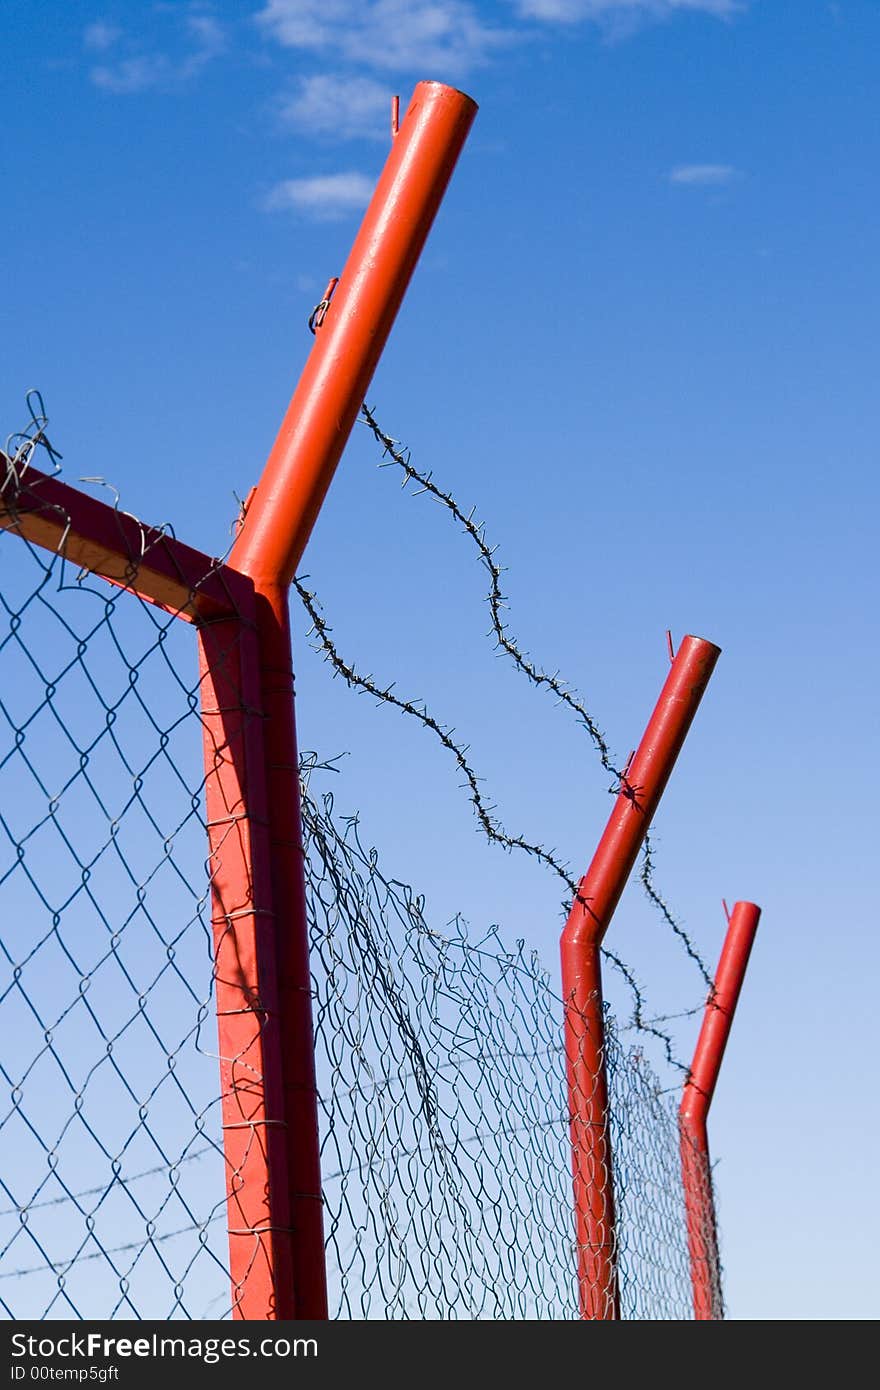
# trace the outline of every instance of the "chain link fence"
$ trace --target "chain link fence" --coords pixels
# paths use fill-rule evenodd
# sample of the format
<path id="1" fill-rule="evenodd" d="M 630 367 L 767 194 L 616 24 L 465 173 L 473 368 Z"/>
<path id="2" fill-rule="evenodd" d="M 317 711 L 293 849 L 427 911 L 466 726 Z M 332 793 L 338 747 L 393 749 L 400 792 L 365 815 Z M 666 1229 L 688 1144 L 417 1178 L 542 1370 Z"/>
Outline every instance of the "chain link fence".
<path id="1" fill-rule="evenodd" d="M 249 1004 L 239 1051 L 221 1057 L 217 1042 L 218 951 L 217 862 L 208 852 L 203 693 L 192 626 L 133 592 L 142 552 L 115 588 L 66 560 L 62 517 L 56 553 L 22 535 L 0 535 L 0 924 L 0 1308 L 10 1318 L 203 1318 L 232 1312 L 226 1188 L 240 1184 L 249 1150 L 263 1135 L 254 1125 L 231 1145 L 222 1106 L 255 1068 L 262 1015 Z M 561 1000 L 534 954 L 505 945 L 497 929 L 472 935 L 463 921 L 430 926 L 425 903 L 403 880 L 387 876 L 353 818 L 338 815 L 315 758 L 303 767 L 306 882 L 312 957 L 328 1275 L 332 1316 L 360 1319 L 575 1319 L 578 1303 Z M 690 1277 L 676 1114 L 639 1049 L 626 1047 L 609 1016 L 606 1034 L 622 1315 L 629 1318 L 691 1317 Z M 37 446 L 54 459 L 41 416 L 9 448 L 0 521 L 14 532 Z"/>
<path id="2" fill-rule="evenodd" d="M 383 873 L 376 852 L 363 846 L 357 819 L 336 816 L 331 793 L 304 798 L 323 1137 L 323 1162 L 331 1301 L 338 1316 L 358 1318 L 575 1319 L 578 1313 L 565 1064 L 561 1035 L 562 1001 L 534 953 L 506 948 L 496 930 L 473 940 L 461 919 L 439 929 L 428 924 L 424 902 L 406 884 Z M 606 1031 L 622 1315 L 634 1318 L 690 1318 L 691 1288 L 675 1108 L 637 1047 L 625 1047 L 609 1015 Z"/>
<path id="3" fill-rule="evenodd" d="M 0 1118 L 0 1308 L 14 1318 L 120 1317 L 193 1318 L 225 1312 L 230 1302 L 210 903 L 196 647 L 188 625 L 132 593 L 99 580 L 19 534 L 0 534 Z M 41 436 L 36 428 L 12 441 L 3 486 L 3 525 L 12 528 L 18 511 L 40 505 L 39 487 L 31 490 L 28 467 Z M 68 520 L 49 509 L 47 522 L 64 530 Z M 132 577 L 141 557 L 131 555 Z"/>

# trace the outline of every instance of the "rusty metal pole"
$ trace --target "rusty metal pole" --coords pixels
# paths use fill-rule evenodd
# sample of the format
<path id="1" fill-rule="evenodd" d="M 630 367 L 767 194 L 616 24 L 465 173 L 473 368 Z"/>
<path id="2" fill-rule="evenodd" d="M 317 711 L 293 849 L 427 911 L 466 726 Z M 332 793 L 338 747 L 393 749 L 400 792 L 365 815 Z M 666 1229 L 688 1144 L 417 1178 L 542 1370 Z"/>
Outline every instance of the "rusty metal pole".
<path id="1" fill-rule="evenodd" d="M 641 742 L 631 761 L 607 825 L 575 901 L 561 939 L 563 997 L 577 1249 L 580 1316 L 585 1319 L 616 1319 L 620 1315 L 616 1260 L 616 1244 L 600 955 L 601 944 L 720 653 L 719 648 L 702 638 L 684 637 Z"/>
<path id="2" fill-rule="evenodd" d="M 741 901 L 734 904 L 712 991 L 708 999 L 692 1065 L 679 1106 L 680 1146 L 695 1320 L 714 1320 L 723 1317 L 717 1232 L 708 1143 L 707 1119 L 759 921 L 761 909 L 751 902 Z"/>
<path id="3" fill-rule="evenodd" d="M 257 606 L 257 634 L 266 747 L 271 863 L 284 1072 L 283 1078 L 293 1270 L 292 1310 L 284 1315 L 303 1320 L 327 1317 L 316 1084 L 288 600 L 289 587 L 477 109 L 470 97 L 436 82 L 418 83 L 337 287 L 317 326 L 314 344 L 230 556 L 230 565 L 253 579 Z"/>

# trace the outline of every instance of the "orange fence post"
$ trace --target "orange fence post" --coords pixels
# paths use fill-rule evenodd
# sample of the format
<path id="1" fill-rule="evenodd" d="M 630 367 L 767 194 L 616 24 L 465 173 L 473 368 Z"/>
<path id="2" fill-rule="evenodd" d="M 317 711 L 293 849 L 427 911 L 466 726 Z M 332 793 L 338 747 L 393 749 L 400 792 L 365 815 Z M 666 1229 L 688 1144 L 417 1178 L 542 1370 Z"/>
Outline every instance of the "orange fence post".
<path id="1" fill-rule="evenodd" d="M 315 324 L 315 342 L 233 546 L 228 564 L 254 581 L 262 714 L 265 721 L 266 775 L 287 1153 L 293 1290 L 290 1317 L 318 1320 L 327 1316 L 317 1100 L 288 597 L 291 582 L 475 114 L 477 105 L 462 93 L 435 82 L 419 82 L 334 293 Z"/>
<path id="2" fill-rule="evenodd" d="M 707 1119 L 761 913 L 754 903 L 739 901 L 733 907 L 713 987 L 706 1007 L 690 1073 L 685 1084 L 679 1110 L 681 1160 L 695 1319 L 702 1320 L 722 1319 L 723 1311 L 717 1231 L 707 1132 Z"/>
<path id="3" fill-rule="evenodd" d="M 315 343 L 285 415 L 229 562 L 254 578 L 259 589 L 290 584 L 349 436 L 477 109 L 471 98 L 438 82 L 419 82 L 400 127 L 348 259 L 315 334 Z"/>
<path id="4" fill-rule="evenodd" d="M 614 1319 L 620 1316 L 616 1258 L 616 1243 L 600 952 L 601 945 L 720 652 L 712 643 L 689 635 L 683 639 L 644 736 L 627 769 L 607 825 L 575 900 L 561 939 L 563 997 L 565 1008 L 565 1039 L 573 1176 L 580 1316 L 585 1319 Z"/>

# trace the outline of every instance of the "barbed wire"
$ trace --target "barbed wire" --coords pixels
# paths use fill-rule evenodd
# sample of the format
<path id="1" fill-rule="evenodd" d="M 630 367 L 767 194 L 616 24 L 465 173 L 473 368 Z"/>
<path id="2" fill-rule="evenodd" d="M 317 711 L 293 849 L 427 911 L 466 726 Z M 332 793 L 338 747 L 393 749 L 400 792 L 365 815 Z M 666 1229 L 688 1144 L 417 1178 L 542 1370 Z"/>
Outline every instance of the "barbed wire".
<path id="1" fill-rule="evenodd" d="M 32 1211 L 79 1201 L 84 1198 L 105 1193 L 108 1186 L 104 1183 L 99 1185 L 39 1201 L 31 1201 L 25 1209 Z M 126 1186 L 143 1179 L 168 1173 L 169 1169 L 167 1162 L 127 1175 L 119 1174 L 115 1179 L 118 1184 Z M 184 1154 L 175 1161 L 173 1168 L 178 1168 L 183 1164 L 195 1161 L 211 1153 L 217 1153 L 214 1145 L 205 1145 L 189 1154 Z M 0 1209 L 0 1217 L 19 1214 L 22 1208 L 15 1206 Z"/>
<path id="2" fill-rule="evenodd" d="M 202 1036 L 219 977 L 208 912 L 212 870 L 204 857 L 205 775 L 197 755 L 172 756 L 170 733 L 199 719 L 197 693 L 165 639 L 174 615 L 139 606 L 148 631 L 143 651 L 127 609 L 124 634 L 111 627 L 118 594 L 92 590 L 102 606 L 82 625 L 64 607 L 90 587 L 65 583 L 63 546 L 49 560 L 22 541 L 40 568 L 28 589 L 0 595 L 11 629 L 2 642 L 37 682 L 33 706 L 9 715 L 11 757 L 24 758 L 43 818 L 24 834 L 0 820 L 15 855 L 0 883 L 28 881 L 52 930 L 32 932 L 41 919 L 9 911 L 0 946 L 12 979 L 0 1002 L 29 1008 L 35 1055 L 22 1074 L 17 1056 L 0 1073 L 11 1086 L 12 1110 L 0 1120 L 14 1139 L 0 1181 L 7 1202 L 5 1256 L 18 1239 L 44 1261 L 3 1272 L 6 1280 L 34 1276 L 40 1288 L 15 1290 L 44 1316 L 112 1293 L 112 1315 L 141 1316 L 162 1287 L 174 1291 L 170 1316 L 189 1316 L 183 1297 L 207 1298 L 206 1280 L 231 1278 L 218 1238 L 226 1199 L 218 1163 L 215 1192 L 189 1169 L 192 1193 L 179 1190 L 177 1169 L 209 1153 L 231 1165 L 221 1144 L 215 1074 L 216 1053 Z M 324 1156 L 325 1201 L 330 1219 L 327 1243 L 339 1310 L 379 1308 L 388 1316 L 574 1315 L 568 1123 L 559 1024 L 563 1006 L 534 954 L 506 948 L 494 928 L 473 942 L 459 917 L 443 933 L 429 928 L 413 888 L 380 872 L 377 854 L 359 841 L 356 816 L 334 825 L 331 799 L 309 796 L 308 775 L 328 763 L 303 755 L 303 819 Z M 621 1268 L 625 1310 L 674 1317 L 687 1292 L 672 1110 L 656 1108 L 665 1093 L 654 1074 L 642 1074 L 641 1051 L 620 1049 L 608 1014 L 615 1180 L 620 1192 Z M 340 657 L 316 596 L 296 580 L 318 649 L 347 683 L 419 720 L 457 762 L 482 833 L 502 847 L 535 857 L 582 903 L 579 886 L 556 851 L 505 830 L 470 761 L 469 749 L 420 702 L 402 698 Z M 81 670 L 99 704 L 99 731 L 82 736 L 53 702 L 60 681 Z M 43 399 L 33 392 L 31 422 L 6 460 L 13 501 L 37 446 L 60 458 L 48 442 Z M 646 1018 L 642 990 L 626 962 L 604 950 L 634 995 L 633 1026 L 663 1043 L 668 1061 L 685 1073 L 657 1019 Z M 76 764 L 59 792 L 23 748 L 36 713 L 58 724 L 27 743 L 51 758 L 51 776 L 60 775 L 56 735 Z M 86 647 L 98 634 L 110 641 L 123 692 L 102 693 L 106 670 L 85 665 Z M 62 916 L 76 899 L 94 915 L 100 951 L 86 960 L 84 941 Z M 160 967 L 124 954 L 145 944 L 123 933 L 137 912 L 154 928 Z M 88 787 L 96 808 L 61 829 L 58 801 L 73 786 Z M 121 777 L 123 811 L 93 783 L 97 748 L 108 755 L 107 778 Z M 38 1068 L 52 1059 L 73 1095 L 67 1119 L 57 1109 L 67 1091 L 40 1088 Z M 115 854 L 128 877 L 103 902 L 95 868 Z M 166 714 L 148 703 L 165 699 L 160 686 L 143 691 L 143 671 L 154 656 L 175 702 Z M 128 744 L 116 718 L 125 698 L 147 721 Z M 75 858 L 73 893 L 56 898 L 57 853 Z M 119 840 L 119 821 L 131 806 L 147 817 L 146 836 L 128 819 L 131 841 Z M 126 989 L 114 992 L 107 973 L 120 965 L 138 1004 L 128 1018 Z M 92 1037 L 57 1033 L 86 1015 L 101 1037 L 94 1057 Z M 63 837 L 43 858 L 30 845 L 43 826 Z M 107 822 L 110 839 L 86 851 L 77 838 Z M 620 790 L 637 802 L 638 790 L 615 768 L 601 731 L 597 731 Z M 172 783 L 144 789 L 144 771 L 166 765 Z M 157 862 L 127 863 L 156 833 Z M 122 892 L 136 897 L 135 911 L 118 922 Z M 124 1175 L 123 1155 L 132 1168 L 156 1152 L 163 1161 Z M 117 1080 L 135 1117 L 110 1099 Z M 138 1180 L 164 1177 L 165 1186 L 132 1192 Z M 49 636 L 53 664 L 42 670 L 40 643 Z M 186 989 L 180 1008 L 157 988 Z M 243 1050 L 231 1062 L 257 1076 Z M 13 796 L 1 811 L 30 814 Z M 135 545 L 127 584 L 144 558 Z M 244 1166 L 237 1159 L 226 1176 L 234 1185 Z M 104 1164 L 105 1182 L 81 1187 Z M 63 954 L 54 966 L 40 965 L 57 946 Z M 5 1035 L 24 1037 L 15 1016 Z M 38 626 L 18 635 L 26 613 Z M 99 1292 L 96 1263 L 110 1284 Z M 231 1307 L 227 1293 L 206 1305 Z M 11 950 L 20 925 L 23 950 Z"/>
<path id="3" fill-rule="evenodd" d="M 61 1258 L 24 1268 L 0 1272 L 0 1280 L 16 1279 L 48 1271 L 56 1273 L 68 1270 L 76 1264 L 105 1259 L 110 1255 L 143 1250 L 147 1244 L 159 1245 L 195 1231 L 204 1232 L 211 1226 L 224 1219 L 226 1215 L 225 1211 L 217 1211 L 205 1220 L 187 1224 L 169 1232 L 151 1235 L 146 1242 L 142 1236 L 137 1240 L 115 1245 L 102 1246 L 99 1250 L 86 1253 L 79 1251 L 71 1256 Z"/>
<path id="4" fill-rule="evenodd" d="M 424 705 L 397 695 L 392 685 L 382 686 L 370 675 L 361 673 L 341 655 L 331 636 L 332 630 L 324 617 L 317 595 L 305 586 L 304 578 L 294 577 L 293 585 L 313 625 L 308 636 L 315 636 L 314 649 L 328 661 L 334 671 L 350 688 L 359 690 L 415 719 L 431 732 L 455 760 L 463 776 L 479 826 L 489 840 L 510 851 L 519 850 L 551 869 L 565 885 L 574 900 L 584 902 L 577 882 L 555 852 L 518 834 L 510 834 L 494 816 L 495 806 L 486 801 L 480 788 L 480 779 L 468 757 L 469 747 L 453 737 L 454 731 L 445 728 Z M 686 1075 L 690 1068 L 676 1056 L 672 1036 L 653 1024 L 646 1016 L 646 998 L 634 973 L 618 954 L 603 946 L 602 953 L 627 983 L 633 999 L 632 1026 L 662 1042 L 667 1061 Z M 563 911 L 571 909 L 568 901 L 562 903 Z"/>
<path id="5" fill-rule="evenodd" d="M 468 748 L 453 737 L 454 730 L 446 729 L 429 711 L 424 703 L 420 706 L 413 701 L 396 695 L 392 686 L 381 687 L 371 675 L 360 673 L 341 656 L 330 635 L 332 630 L 324 618 L 317 595 L 297 576 L 294 586 L 312 623 L 311 632 L 318 638 L 315 649 L 329 661 L 336 673 L 352 688 L 358 688 L 376 698 L 379 702 L 389 704 L 422 723 L 454 757 L 463 775 L 477 819 L 485 835 L 492 841 L 510 850 L 519 849 L 549 866 L 575 896 L 579 887 L 568 870 L 554 852 L 522 836 L 509 834 L 493 816 L 495 807 L 486 802 L 480 789 L 478 776 L 467 758 Z"/>
<path id="6" fill-rule="evenodd" d="M 690 936 L 677 920 L 655 885 L 653 877 L 654 859 L 654 844 L 649 832 L 645 838 L 642 849 L 642 860 L 640 874 L 640 881 L 647 896 L 661 914 L 671 929 L 680 940 L 686 953 L 695 963 L 709 991 L 709 1000 L 714 999 L 715 991 L 714 981 L 703 959 Z M 701 1002 L 677 1016 L 689 1017 L 702 1012 L 706 1001 Z"/>
<path id="7" fill-rule="evenodd" d="M 404 472 L 404 488 L 411 481 L 419 486 L 413 496 L 429 495 L 448 512 L 474 544 L 490 579 L 488 600 L 491 616 L 491 633 L 500 649 L 509 656 L 518 670 L 537 688 L 549 691 L 575 715 L 577 721 L 586 731 L 598 754 L 602 768 L 616 779 L 609 791 L 615 795 L 629 787 L 625 768 L 616 766 L 606 737 L 580 697 L 560 676 L 559 671 L 551 673 L 540 669 L 511 634 L 501 612 L 509 606 L 501 586 L 503 570 L 494 557 L 499 547 L 488 545 L 485 534 L 485 522 L 475 520 L 475 507 L 467 515 L 451 493 L 434 482 L 432 472 L 422 472 L 413 464 L 411 450 L 382 429 L 371 407 L 364 403 L 361 409 L 361 418 L 382 448 L 385 457 Z M 687 954 L 697 967 L 707 988 L 713 990 L 712 976 L 692 938 L 676 919 L 654 882 L 653 846 L 649 829 L 643 843 L 640 881 L 647 896 L 682 943 Z M 702 1001 L 691 1011 L 696 1014 L 703 1006 Z"/>

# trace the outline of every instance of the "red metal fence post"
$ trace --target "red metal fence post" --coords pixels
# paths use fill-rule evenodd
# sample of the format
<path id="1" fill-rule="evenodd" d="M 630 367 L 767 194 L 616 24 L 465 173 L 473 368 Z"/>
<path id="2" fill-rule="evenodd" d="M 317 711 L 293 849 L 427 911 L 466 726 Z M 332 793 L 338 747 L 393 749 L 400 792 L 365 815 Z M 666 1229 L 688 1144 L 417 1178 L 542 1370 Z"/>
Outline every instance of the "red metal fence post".
<path id="1" fill-rule="evenodd" d="M 723 1315 L 717 1233 L 708 1143 L 707 1119 L 761 912 L 754 903 L 739 901 L 733 907 L 711 995 L 708 999 L 690 1073 L 683 1090 L 679 1111 L 681 1158 L 695 1319 L 700 1320 L 719 1320 Z"/>
<path id="2" fill-rule="evenodd" d="M 256 595 L 261 697 L 265 726 L 272 887 L 277 955 L 293 1272 L 293 1317 L 319 1319 L 327 1316 L 326 1273 L 323 1240 L 316 1084 L 288 600 L 289 587 L 477 108 L 468 96 L 436 82 L 418 84 L 337 287 L 317 329 L 313 347 L 230 556 L 230 565 L 253 579 Z"/>
<path id="3" fill-rule="evenodd" d="M 600 952 L 601 944 L 719 655 L 719 648 L 699 637 L 684 637 L 644 735 L 632 760 L 588 872 L 582 880 L 561 940 L 563 997 L 565 1004 L 565 1033 L 577 1248 L 580 1315 L 585 1319 L 613 1319 L 619 1317 L 614 1200 L 612 1176 Z"/>
<path id="4" fill-rule="evenodd" d="M 344 268 L 316 334 L 314 346 L 295 390 L 231 556 L 230 564 L 252 575 L 258 586 L 288 585 L 292 579 L 349 436 L 422 249 L 478 107 L 467 95 L 437 82 L 418 83 Z"/>
<path id="5" fill-rule="evenodd" d="M 332 300 L 321 317 L 314 344 L 226 567 L 31 469 L 27 486 L 15 488 L 14 506 L 0 506 L 0 525 L 52 550 L 60 547 L 84 566 L 199 624 L 207 805 L 233 1305 L 235 1317 L 319 1319 L 327 1316 L 316 1082 L 288 599 L 289 587 L 478 107 L 469 97 L 438 82 L 418 83 Z M 71 526 L 67 503 L 84 524 Z"/>
<path id="6" fill-rule="evenodd" d="M 245 611 L 199 627 L 200 697 L 205 763 L 205 796 L 210 855 L 215 996 L 218 1028 L 233 1316 L 250 1320 L 291 1318 L 294 1314 L 287 1146 L 272 885 L 269 856 L 266 772 L 252 593 L 249 616 Z"/>

